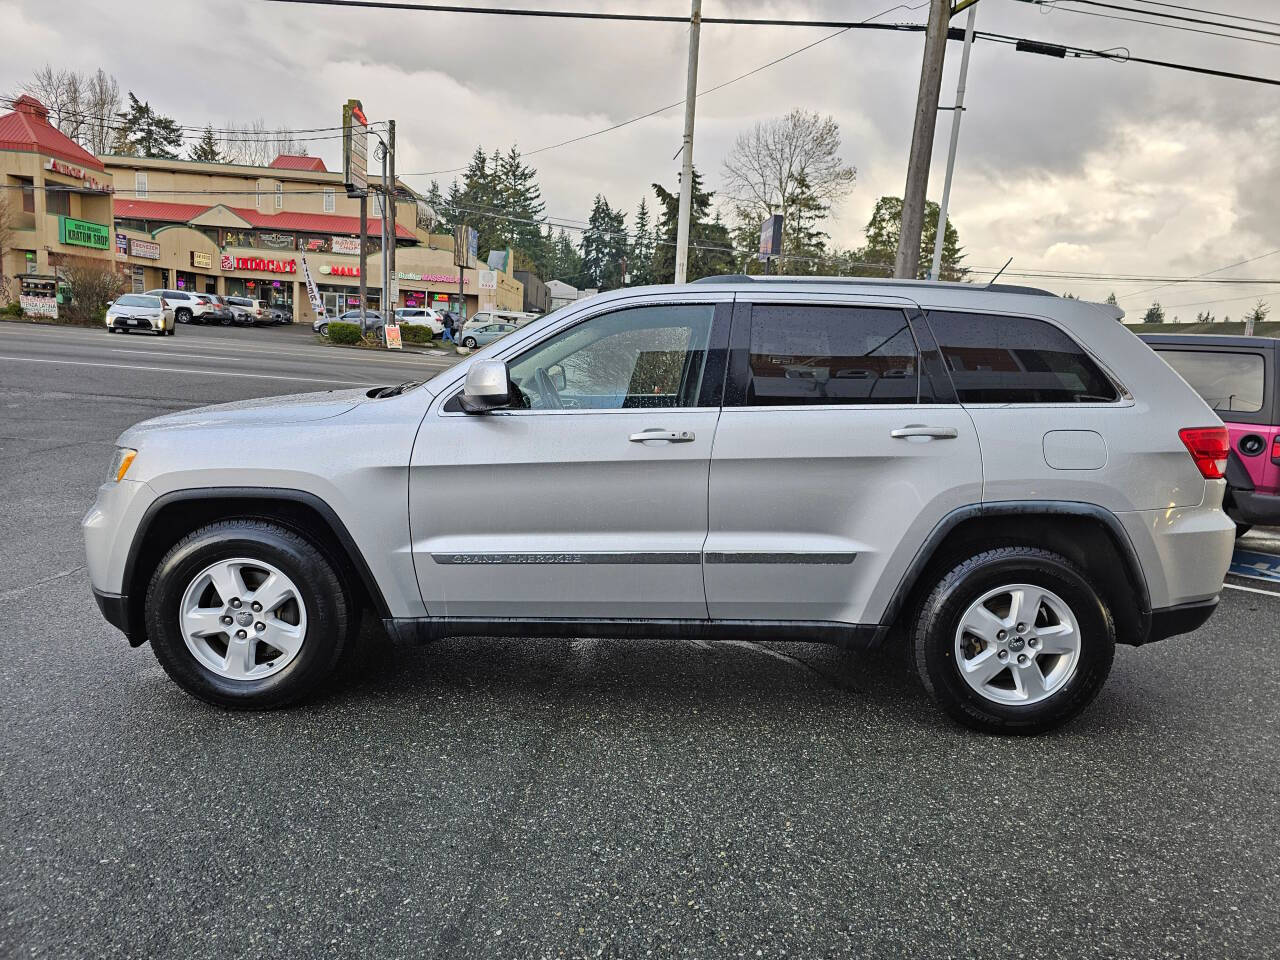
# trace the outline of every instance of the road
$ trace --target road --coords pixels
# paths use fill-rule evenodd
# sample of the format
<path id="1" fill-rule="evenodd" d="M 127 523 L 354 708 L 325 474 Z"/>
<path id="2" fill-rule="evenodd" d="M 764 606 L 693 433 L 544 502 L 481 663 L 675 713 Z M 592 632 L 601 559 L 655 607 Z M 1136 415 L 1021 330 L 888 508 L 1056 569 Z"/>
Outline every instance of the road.
<path id="1" fill-rule="evenodd" d="M 322 701 L 283 713 L 240 715 L 212 709 L 180 693 L 145 647 L 133 650 L 99 617 L 88 590 L 78 526 L 121 430 L 139 419 L 195 405 L 259 395 L 418 378 L 447 359 L 367 354 L 314 345 L 307 331 L 184 328 L 167 340 L 0 323 L 0 679 L 0 957 L 837 957 L 1274 957 L 1280 940 L 1279 583 L 1234 577 L 1218 613 L 1199 633 L 1142 649 L 1120 647 L 1110 681 L 1088 713 L 1060 733 L 1032 740 L 985 738 L 950 725 L 925 699 L 900 651 L 855 656 L 812 645 L 458 639 L 422 647 L 394 645 L 369 628 L 356 671 Z M 1280 540 L 1250 535 L 1252 553 L 1280 553 Z"/>

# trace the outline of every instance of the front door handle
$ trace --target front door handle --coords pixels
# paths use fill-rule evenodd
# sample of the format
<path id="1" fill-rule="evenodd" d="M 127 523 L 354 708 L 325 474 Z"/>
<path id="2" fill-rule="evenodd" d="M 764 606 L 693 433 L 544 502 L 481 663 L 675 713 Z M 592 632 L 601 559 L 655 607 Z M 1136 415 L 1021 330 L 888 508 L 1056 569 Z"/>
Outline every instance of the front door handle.
<path id="1" fill-rule="evenodd" d="M 631 434 L 629 438 L 630 442 L 663 441 L 671 443 L 686 443 L 695 441 L 695 434 L 691 431 L 671 431 L 658 428 L 653 428 L 640 432 Z"/>
<path id="2" fill-rule="evenodd" d="M 917 424 L 912 424 L 891 431 L 891 437 L 897 439 L 921 438 L 938 439 L 953 439 L 958 437 L 958 429 L 951 427 L 936 427 Z"/>

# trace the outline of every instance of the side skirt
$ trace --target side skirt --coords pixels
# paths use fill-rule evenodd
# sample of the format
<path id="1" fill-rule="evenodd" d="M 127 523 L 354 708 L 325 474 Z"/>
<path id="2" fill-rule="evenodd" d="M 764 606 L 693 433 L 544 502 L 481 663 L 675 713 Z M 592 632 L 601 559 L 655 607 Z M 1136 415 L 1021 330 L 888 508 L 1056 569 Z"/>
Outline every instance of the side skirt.
<path id="1" fill-rule="evenodd" d="M 426 617 L 422 618 L 387 618 L 382 621 L 388 634 L 395 640 L 431 641 L 448 637 L 480 636 L 537 638 L 662 639 L 736 640 L 821 643 L 856 649 L 870 649 L 881 642 L 887 629 L 878 625 L 850 624 L 822 621 L 765 621 L 745 620 L 517 618 Z"/>

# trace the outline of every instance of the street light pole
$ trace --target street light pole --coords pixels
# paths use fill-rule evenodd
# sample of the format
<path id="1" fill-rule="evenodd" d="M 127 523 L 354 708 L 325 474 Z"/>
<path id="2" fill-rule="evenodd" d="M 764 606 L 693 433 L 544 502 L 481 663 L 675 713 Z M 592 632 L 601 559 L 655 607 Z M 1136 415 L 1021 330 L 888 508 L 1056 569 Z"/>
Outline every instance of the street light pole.
<path id="1" fill-rule="evenodd" d="M 676 284 L 686 283 L 688 267 L 688 253 L 691 213 L 693 169 L 693 150 L 697 77 L 701 20 L 701 0 L 692 0 L 690 25 L 683 141 L 683 157 L 679 201 L 679 211 L 674 278 Z"/>
<path id="2" fill-rule="evenodd" d="M 915 279 L 919 268 L 920 245 L 926 202 L 930 163 L 934 139 L 949 18 L 952 11 L 950 0 L 932 0 L 927 27 L 909 162 L 902 210 L 900 235 L 895 264 L 894 277 Z"/>
<path id="3" fill-rule="evenodd" d="M 959 131 L 963 112 L 968 68 L 976 18 L 976 4 L 970 6 L 966 26 L 962 57 L 958 80 L 956 100 L 953 109 L 950 141 L 943 192 L 941 197 L 932 264 L 928 277 L 932 280 L 940 280 L 940 275 L 951 188 L 958 145 Z"/>

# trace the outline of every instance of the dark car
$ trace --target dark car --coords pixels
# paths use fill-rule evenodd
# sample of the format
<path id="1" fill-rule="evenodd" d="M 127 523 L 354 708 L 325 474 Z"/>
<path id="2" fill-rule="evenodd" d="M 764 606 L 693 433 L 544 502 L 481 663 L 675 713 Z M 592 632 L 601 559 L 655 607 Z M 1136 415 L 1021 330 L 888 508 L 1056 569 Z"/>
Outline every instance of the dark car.
<path id="1" fill-rule="evenodd" d="M 1280 525 L 1280 398 L 1275 387 L 1280 340 L 1260 337 L 1181 334 L 1146 334 L 1141 337 L 1212 407 L 1228 428 L 1231 449 L 1226 470 L 1227 490 L 1223 508 L 1236 523 L 1238 532 L 1244 534 L 1252 525 Z"/>
<path id="2" fill-rule="evenodd" d="M 211 309 L 200 318 L 201 323 L 218 323 L 222 325 L 229 325 L 235 321 L 234 311 L 224 298 L 214 294 L 195 294 L 197 298 L 209 305 Z"/>

